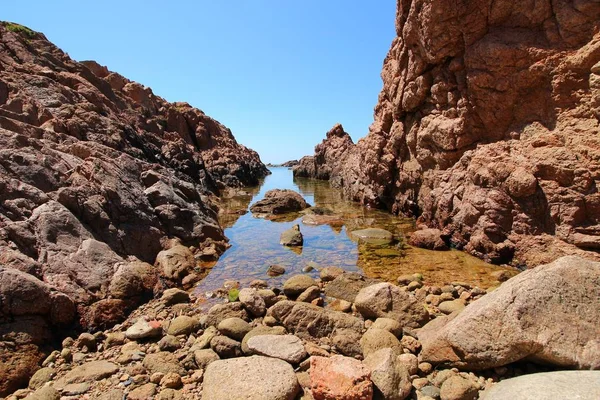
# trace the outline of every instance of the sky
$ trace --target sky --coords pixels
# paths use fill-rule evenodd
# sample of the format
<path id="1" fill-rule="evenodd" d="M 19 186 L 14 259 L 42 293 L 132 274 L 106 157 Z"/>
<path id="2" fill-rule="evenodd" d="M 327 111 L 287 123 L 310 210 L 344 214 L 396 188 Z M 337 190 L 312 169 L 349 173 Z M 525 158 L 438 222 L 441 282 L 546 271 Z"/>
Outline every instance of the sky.
<path id="1" fill-rule="evenodd" d="M 130 79 L 152 88 L 153 92 L 169 101 L 186 101 L 230 128 L 239 142 L 259 152 L 263 162 L 279 163 L 311 154 L 335 123 L 341 123 L 355 141 L 367 134 L 382 83 L 380 76 L 383 61 L 394 37 L 395 0 L 195 0 L 168 1 L 146 0 L 97 1 L 77 0 L 5 1 L 0 10 L 0 19 L 22 24 L 42 33 L 76 60 L 94 60 Z"/>

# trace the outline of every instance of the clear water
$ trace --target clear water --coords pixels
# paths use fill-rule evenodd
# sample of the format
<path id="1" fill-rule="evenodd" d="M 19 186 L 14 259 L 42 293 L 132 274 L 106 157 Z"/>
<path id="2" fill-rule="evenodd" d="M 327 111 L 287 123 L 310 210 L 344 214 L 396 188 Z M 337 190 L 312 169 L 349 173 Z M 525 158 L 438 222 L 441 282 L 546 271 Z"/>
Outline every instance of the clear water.
<path id="1" fill-rule="evenodd" d="M 330 187 L 328 182 L 302 178 L 293 178 L 292 171 L 286 168 L 271 168 L 272 174 L 265 178 L 260 187 L 247 189 L 222 201 L 220 222 L 232 246 L 215 262 L 202 265 L 210 272 L 197 286 L 196 293 L 202 297 L 222 287 L 225 281 L 234 280 L 244 287 L 255 279 L 267 280 L 271 286 L 280 286 L 290 276 L 300 273 L 307 265 L 317 268 L 308 274 L 318 277 L 318 268 L 328 266 L 338 266 L 350 271 L 359 271 L 368 276 L 393 282 L 402 274 L 422 273 L 426 284 L 442 284 L 459 281 L 486 288 L 498 284 L 490 273 L 499 269 L 509 269 L 491 265 L 460 251 L 438 252 L 414 248 L 403 243 L 406 234 L 414 230 L 414 220 L 394 216 L 386 212 L 369 209 L 343 199 L 339 190 Z M 341 218 L 342 223 L 315 226 L 302 224 L 302 213 L 290 214 L 282 221 L 273 221 L 255 217 L 249 212 L 242 215 L 250 205 L 263 198 L 267 191 L 275 188 L 297 190 L 311 205 L 328 209 Z M 393 233 L 399 244 L 379 246 L 359 243 L 349 236 L 351 231 L 369 227 L 383 228 Z M 305 245 L 301 248 L 288 248 L 279 244 L 280 233 L 299 223 Z M 287 272 L 279 277 L 269 277 L 266 273 L 268 267 L 273 264 L 282 265 Z"/>

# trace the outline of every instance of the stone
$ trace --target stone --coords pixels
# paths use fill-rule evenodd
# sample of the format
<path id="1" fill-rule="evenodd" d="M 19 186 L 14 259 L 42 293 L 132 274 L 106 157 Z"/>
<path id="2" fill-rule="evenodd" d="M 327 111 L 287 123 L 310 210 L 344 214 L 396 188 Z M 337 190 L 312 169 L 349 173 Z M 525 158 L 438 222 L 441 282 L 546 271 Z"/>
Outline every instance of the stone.
<path id="1" fill-rule="evenodd" d="M 340 354 L 351 357 L 363 357 L 363 351 L 360 342 L 362 336 L 359 332 L 352 330 L 344 329 L 340 329 L 335 332 L 331 339 L 333 344 Z"/>
<path id="2" fill-rule="evenodd" d="M 402 354 L 402 347 L 400 341 L 393 334 L 386 330 L 370 328 L 365 333 L 360 340 L 360 345 L 362 349 L 362 354 L 366 357 L 375 352 L 381 349 L 387 348 L 391 348 L 397 355 Z"/>
<path id="3" fill-rule="evenodd" d="M 364 361 L 364 365 L 371 371 L 371 379 L 375 387 L 375 390 L 381 393 L 384 399 L 395 400 L 403 400 L 409 396 L 412 388 L 409 372 L 402 363 L 400 363 L 396 352 L 390 348 L 383 348 L 368 355 Z"/>
<path id="4" fill-rule="evenodd" d="M 477 400 L 479 396 L 479 388 L 471 381 L 460 376 L 456 375 L 449 378 L 442 383 L 440 390 L 440 396 L 441 400 Z"/>
<path id="5" fill-rule="evenodd" d="M 410 293 L 401 290 L 396 286 L 385 282 L 369 286 L 362 289 L 355 298 L 355 305 L 358 311 L 366 318 L 376 318 L 383 317 L 393 319 L 397 321 L 403 326 L 418 327 L 428 320 L 428 313 L 420 302 Z"/>
<path id="6" fill-rule="evenodd" d="M 421 348 L 421 344 L 418 340 L 411 336 L 405 335 L 404 335 L 400 341 L 404 349 L 405 349 L 409 351 L 414 354 L 417 354 L 418 352 Z"/>
<path id="7" fill-rule="evenodd" d="M 105 348 L 109 348 L 122 345 L 125 341 L 126 340 L 126 336 L 124 332 L 110 332 L 106 334 L 106 337 L 104 341 L 104 346 Z"/>
<path id="8" fill-rule="evenodd" d="M 442 238 L 442 232 L 438 229 L 423 229 L 412 233 L 409 239 L 408 243 L 413 246 L 426 249 L 440 251 L 447 250 L 449 249 L 445 242 Z"/>
<path id="9" fill-rule="evenodd" d="M 351 232 L 350 236 L 355 239 L 366 243 L 383 245 L 391 243 L 393 240 L 393 234 L 390 232 L 383 229 L 377 228 L 365 228 L 367 229 L 356 230 Z"/>
<path id="10" fill-rule="evenodd" d="M 393 319 L 387 318 L 381 317 L 383 318 L 377 318 L 374 322 L 370 329 L 382 329 L 387 331 L 391 333 L 398 338 L 402 336 L 402 325 L 397 321 Z"/>
<path id="11" fill-rule="evenodd" d="M 258 335 L 252 337 L 246 342 L 250 353 L 270 357 L 277 358 L 292 364 L 297 364 L 307 357 L 307 354 L 300 338 L 293 335 Z"/>
<path id="12" fill-rule="evenodd" d="M 169 335 L 177 336 L 182 335 L 187 335 L 191 334 L 195 332 L 199 329 L 200 325 L 199 321 L 196 317 L 191 317 L 184 315 L 182 315 L 175 318 L 168 323 L 166 327 L 166 330 Z"/>
<path id="13" fill-rule="evenodd" d="M 203 349 L 209 347 L 210 343 L 210 342 L 213 338 L 219 334 L 219 331 L 213 326 L 209 326 L 204 331 L 202 335 L 196 339 L 194 343 L 194 347 L 201 349 Z"/>
<path id="14" fill-rule="evenodd" d="M 296 246 L 303 246 L 303 236 L 301 232 L 298 223 L 291 228 L 283 232 L 280 237 L 280 244 L 282 245 L 291 247 Z"/>
<path id="15" fill-rule="evenodd" d="M 284 335 L 287 333 L 284 327 L 280 326 L 276 326 L 272 327 L 269 326 L 259 325 L 246 334 L 243 339 L 241 344 L 243 353 L 246 354 L 250 354 L 251 351 L 248 346 L 248 342 L 252 337 L 260 335 Z"/>
<path id="16" fill-rule="evenodd" d="M 210 364 L 205 371 L 202 400 L 230 400 L 234 399 L 261 400 L 294 400 L 300 389 L 297 378 L 291 365 L 282 360 L 261 356 L 252 356 L 247 357 L 216 361 Z"/>
<path id="17" fill-rule="evenodd" d="M 243 354 L 241 348 L 241 343 L 230 338 L 225 336 L 215 336 L 211 341 L 210 345 L 213 350 L 218 354 L 220 358 L 226 358 L 241 357 Z"/>
<path id="18" fill-rule="evenodd" d="M 283 275 L 286 271 L 284 267 L 279 265 L 270 265 L 267 270 L 267 274 L 272 277 Z"/>
<path id="19" fill-rule="evenodd" d="M 55 388 L 51 386 L 44 386 L 33 393 L 26 399 L 33 400 L 60 400 L 61 397 L 59 392 Z"/>
<path id="20" fill-rule="evenodd" d="M 266 305 L 265 301 L 258 293 L 256 289 L 250 288 L 245 288 L 240 290 L 238 298 L 244 307 L 249 313 L 255 317 L 262 317 L 266 312 Z"/>
<path id="21" fill-rule="evenodd" d="M 525 271 L 507 281 L 498 288 L 470 304 L 460 313 L 435 319 L 420 330 L 418 336 L 423 348 L 419 356 L 424 361 L 434 364 L 444 363 L 467 369 L 485 369 L 499 367 L 526 358 L 530 360 L 567 368 L 600 368 L 599 362 L 600 346 L 598 339 L 600 335 L 600 310 L 587 300 L 600 297 L 600 264 L 569 255 L 550 264 Z"/>
<path id="22" fill-rule="evenodd" d="M 166 306 L 170 306 L 175 304 L 186 303 L 190 302 L 190 297 L 188 293 L 180 289 L 176 288 L 171 288 L 164 291 L 161 300 Z"/>
<path id="23" fill-rule="evenodd" d="M 170 372 L 172 373 L 168 373 L 161 379 L 160 384 L 163 387 L 171 389 L 178 389 L 182 387 L 183 386 L 181 378 L 181 376 L 175 373 Z"/>
<path id="24" fill-rule="evenodd" d="M 286 296 L 294 298 L 296 297 L 309 288 L 317 285 L 314 279 L 307 275 L 296 275 L 287 279 L 284 283 L 283 290 Z"/>
<path id="25" fill-rule="evenodd" d="M 600 398 L 600 371 L 554 371 L 556 372 L 535 373 L 507 379 L 495 384 L 483 392 L 480 398 L 483 400 L 502 400 L 506 399 L 519 400 L 534 400 L 547 398 L 589 400 L 594 400 Z"/>
<path id="26" fill-rule="evenodd" d="M 32 390 L 36 390 L 42 387 L 46 383 L 52 380 L 55 374 L 55 370 L 52 368 L 46 367 L 40 369 L 36 371 L 30 379 L 28 387 Z"/>
<path id="27" fill-rule="evenodd" d="M 438 306 L 438 308 L 442 313 L 447 314 L 451 314 L 455 312 L 459 312 L 463 310 L 465 308 L 465 304 L 463 300 L 461 299 L 455 299 L 457 300 L 447 301 L 441 302 Z"/>
<path id="28" fill-rule="evenodd" d="M 324 291 L 326 296 L 335 298 L 347 301 L 351 303 L 354 303 L 356 296 L 362 289 L 379 282 L 377 280 L 365 277 L 357 273 L 350 273 L 346 272 L 338 276 L 332 281 L 327 284 Z"/>
<path id="29" fill-rule="evenodd" d="M 151 354 L 147 354 L 144 358 L 142 364 L 151 374 L 158 372 L 165 374 L 173 372 L 182 376 L 186 374 L 185 369 L 181 365 L 178 360 L 173 353 L 161 351 L 156 353 Z"/>
<path id="30" fill-rule="evenodd" d="M 334 280 L 336 278 L 344 273 L 344 270 L 339 267 L 331 266 L 329 267 L 325 267 L 320 270 L 319 273 L 321 281 L 325 282 L 329 282 Z"/>
<path id="31" fill-rule="evenodd" d="M 320 288 L 317 286 L 311 286 L 304 291 L 297 297 L 296 301 L 301 302 L 305 302 L 309 303 L 315 300 L 320 298 L 321 292 Z"/>
<path id="32" fill-rule="evenodd" d="M 65 375 L 55 382 L 55 387 L 59 389 L 63 388 L 68 384 L 90 382 L 94 382 L 111 376 L 119 371 L 119 367 L 114 363 L 102 360 L 92 361 L 76 367 L 72 369 Z"/>
<path id="33" fill-rule="evenodd" d="M 89 333 L 82 333 L 78 338 L 77 343 L 77 347 L 81 348 L 85 347 L 90 350 L 95 350 L 96 348 L 96 340 L 95 336 Z"/>
<path id="34" fill-rule="evenodd" d="M 181 344 L 178 338 L 172 335 L 166 335 L 158 342 L 158 346 L 160 350 L 165 351 L 174 351 L 180 348 L 181 348 Z"/>
<path id="35" fill-rule="evenodd" d="M 248 332 L 249 333 L 252 329 L 251 325 L 243 319 L 236 317 L 231 317 L 233 318 L 228 318 L 221 321 L 218 326 L 218 330 L 224 335 L 240 342 Z"/>
<path id="36" fill-rule="evenodd" d="M 418 359 L 416 355 L 408 353 L 404 353 L 397 356 L 397 361 L 407 370 L 409 375 L 415 375 L 419 372 L 418 363 Z"/>
<path id="37" fill-rule="evenodd" d="M 78 396 L 87 393 L 90 389 L 91 387 L 91 383 L 87 382 L 83 382 L 85 383 L 75 383 L 66 385 L 62 390 L 62 395 L 65 396 Z"/>
<path id="38" fill-rule="evenodd" d="M 272 214 L 276 215 L 300 211 L 310 206 L 299 193 L 292 190 L 282 189 L 274 189 L 266 192 L 263 199 L 253 204 L 250 208 L 250 212 L 257 214 Z"/>
<path id="39" fill-rule="evenodd" d="M 336 311 L 347 313 L 352 311 L 352 303 L 349 302 L 344 300 L 338 299 L 332 299 L 326 304 L 326 308 Z"/>
<path id="40" fill-rule="evenodd" d="M 211 349 L 201 349 L 203 350 L 198 350 L 194 352 L 194 359 L 199 369 L 205 369 L 212 362 L 220 359 L 219 355 Z"/>
<path id="41" fill-rule="evenodd" d="M 268 314 L 276 318 L 288 331 L 302 338 L 313 338 L 330 337 L 337 331 L 344 329 L 353 330 L 360 333 L 364 330 L 364 322 L 353 316 L 347 314 L 326 309 L 306 303 L 295 302 L 291 301 L 280 301 L 268 310 Z"/>
<path id="42" fill-rule="evenodd" d="M 330 357 L 321 357 L 317 356 L 311 357 L 310 369 L 311 387 L 311 391 L 315 400 L 355 400 L 360 399 L 371 400 L 373 397 L 373 384 L 370 378 L 370 370 L 359 361 L 355 359 L 338 355 Z"/>
<path id="43" fill-rule="evenodd" d="M 140 318 L 130 327 L 126 330 L 125 335 L 128 339 L 135 340 L 145 339 L 149 338 L 162 336 L 162 327 L 159 321 L 148 321 L 142 318 Z"/>
<path id="44" fill-rule="evenodd" d="M 122 400 L 124 396 L 124 392 L 120 389 L 114 388 L 108 390 L 99 396 L 97 400 Z"/>
<path id="45" fill-rule="evenodd" d="M 148 400 L 153 398 L 156 393 L 157 389 L 156 385 L 152 383 L 147 383 L 134 389 L 128 393 L 127 398 L 129 400 Z"/>
<path id="46" fill-rule="evenodd" d="M 196 262 L 193 254 L 188 247 L 178 244 L 169 249 L 161 251 L 156 258 L 155 265 L 160 270 L 162 275 L 169 279 L 180 282 L 184 277 L 194 272 Z"/>
<path id="47" fill-rule="evenodd" d="M 210 308 L 206 316 L 206 322 L 205 322 L 207 326 L 217 326 L 222 320 L 233 317 L 237 317 L 246 320 L 248 319 L 248 314 L 240 302 L 231 302 L 233 303 L 218 304 Z"/>

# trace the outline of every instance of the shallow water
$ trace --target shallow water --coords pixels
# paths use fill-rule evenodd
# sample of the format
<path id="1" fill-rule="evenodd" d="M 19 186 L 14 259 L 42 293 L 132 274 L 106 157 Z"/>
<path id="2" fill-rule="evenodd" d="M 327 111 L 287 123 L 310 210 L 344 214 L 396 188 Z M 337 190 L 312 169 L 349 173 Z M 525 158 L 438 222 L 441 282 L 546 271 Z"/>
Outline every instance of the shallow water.
<path id="1" fill-rule="evenodd" d="M 359 271 L 368 276 L 393 282 L 402 274 L 423 273 L 425 284 L 438 285 L 458 281 L 485 288 L 499 284 L 489 273 L 502 269 L 514 273 L 512 269 L 488 264 L 463 252 L 455 250 L 440 252 L 414 248 L 405 244 L 405 235 L 414 231 L 414 220 L 394 216 L 386 212 L 369 209 L 343 199 L 339 190 L 330 187 L 329 182 L 302 178 L 293 178 L 292 171 L 286 168 L 270 168 L 272 174 L 265 178 L 260 187 L 245 189 L 238 195 L 222 200 L 220 221 L 232 246 L 216 262 L 204 264 L 204 268 L 210 269 L 206 278 L 197 285 L 196 293 L 201 297 L 222 287 L 226 280 L 238 281 L 243 288 L 255 279 L 266 279 L 271 286 L 280 286 L 288 277 L 301 272 L 306 265 L 317 268 L 308 274 L 318 277 L 318 267 L 338 266 L 350 271 Z M 302 223 L 302 213 L 296 213 L 286 217 L 287 221 L 272 221 L 255 217 L 249 212 L 242 215 L 250 205 L 263 198 L 266 191 L 277 188 L 297 190 L 311 205 L 330 210 L 342 219 L 337 224 L 313 226 Z M 369 227 L 383 228 L 393 233 L 397 243 L 382 246 L 359 243 L 349 236 L 351 231 Z M 279 244 L 280 233 L 298 223 L 304 238 L 304 246 L 300 248 L 288 248 Z M 279 277 L 269 277 L 266 273 L 267 268 L 274 263 L 285 267 L 286 273 Z"/>

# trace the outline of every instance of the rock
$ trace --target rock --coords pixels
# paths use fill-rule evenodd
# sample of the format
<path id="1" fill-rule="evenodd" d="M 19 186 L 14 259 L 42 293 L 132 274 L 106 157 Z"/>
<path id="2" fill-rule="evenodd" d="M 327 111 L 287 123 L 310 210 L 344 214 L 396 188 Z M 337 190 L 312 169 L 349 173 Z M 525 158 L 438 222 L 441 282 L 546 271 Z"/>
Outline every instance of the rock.
<path id="1" fill-rule="evenodd" d="M 465 304 L 463 300 L 459 299 L 455 299 L 457 300 L 447 301 L 441 302 L 438 306 L 438 308 L 442 313 L 447 314 L 451 314 L 455 312 L 459 312 L 463 310 L 465 308 Z"/>
<path id="2" fill-rule="evenodd" d="M 315 356 L 311 358 L 310 370 L 311 384 L 311 391 L 315 400 L 354 400 L 363 399 L 370 400 L 373 396 L 373 384 L 370 378 L 370 372 L 361 362 L 355 359 L 337 355 L 328 358 Z"/>
<path id="3" fill-rule="evenodd" d="M 212 362 L 220 359 L 219 355 L 211 349 L 205 349 L 201 350 L 194 351 L 194 359 L 199 369 L 205 369 Z"/>
<path id="4" fill-rule="evenodd" d="M 251 351 L 247 344 L 249 340 L 253 337 L 261 335 L 284 335 L 287 333 L 284 327 L 278 326 L 272 327 L 261 325 L 259 325 L 246 334 L 243 339 L 241 344 L 243 353 L 246 354 L 250 354 Z"/>
<path id="5" fill-rule="evenodd" d="M 290 364 L 278 359 L 260 356 L 247 357 L 216 361 L 212 363 L 207 367 L 204 377 L 202 400 L 227 400 L 241 398 L 252 400 L 294 400 L 300 389 L 297 378 Z"/>
<path id="6" fill-rule="evenodd" d="M 286 280 L 283 287 L 283 290 L 286 296 L 295 298 L 296 297 L 309 288 L 317 285 L 314 279 L 307 275 L 295 275 Z"/>
<path id="7" fill-rule="evenodd" d="M 170 306 L 176 304 L 183 303 L 187 303 L 190 301 L 190 297 L 188 293 L 182 290 L 175 288 L 171 288 L 164 291 L 161 300 L 166 306 Z"/>
<path id="8" fill-rule="evenodd" d="M 107 348 L 112 348 L 110 347 L 118 346 L 124 344 L 125 340 L 126 340 L 126 336 L 124 332 L 110 332 L 106 334 L 106 337 L 104 341 L 104 347 Z"/>
<path id="9" fill-rule="evenodd" d="M 99 361 L 92 361 L 76 367 L 72 369 L 65 375 L 56 381 L 54 386 L 59 389 L 63 388 L 68 384 L 88 382 L 94 382 L 109 377 L 118 372 L 119 368 L 116 364 L 106 361 L 101 360 Z"/>
<path id="10" fill-rule="evenodd" d="M 127 396 L 127 400 L 145 400 L 152 399 L 156 393 L 156 385 L 152 383 L 147 383 L 132 390 Z"/>
<path id="11" fill-rule="evenodd" d="M 29 381 L 28 387 L 32 390 L 36 390 L 42 387 L 46 383 L 52 380 L 52 379 L 55 374 L 55 370 L 52 368 L 46 367 L 42 368 L 35 372 Z"/>
<path id="12" fill-rule="evenodd" d="M 126 330 L 125 335 L 128 339 L 133 340 L 145 339 L 153 337 L 157 337 L 162 335 L 162 327 L 159 321 L 148 321 L 142 318 L 141 318 L 136 321 L 136 323 Z"/>
<path id="13" fill-rule="evenodd" d="M 547 398 L 566 399 L 594 400 L 600 398 L 600 371 L 554 371 L 556 372 L 537 373 L 525 375 L 501 381 L 482 393 L 481 400 L 502 400 L 506 399 L 519 400 L 534 400 Z"/>
<path id="14" fill-rule="evenodd" d="M 332 310 L 346 313 L 352 311 L 352 303 L 349 302 L 344 300 L 337 299 L 333 299 L 333 300 L 328 302 L 326 306 L 327 308 Z"/>
<path id="15" fill-rule="evenodd" d="M 301 302 L 305 302 L 309 303 L 316 299 L 320 298 L 321 292 L 320 288 L 317 286 L 311 286 L 304 291 L 297 297 L 296 301 Z"/>
<path id="16" fill-rule="evenodd" d="M 286 246 L 303 246 L 303 236 L 300 230 L 299 225 L 295 224 L 292 228 L 285 231 L 281 234 L 280 239 L 280 244 Z"/>
<path id="17" fill-rule="evenodd" d="M 196 262 L 193 254 L 189 248 L 181 245 L 176 245 L 169 249 L 161 251 L 156 258 L 155 264 L 163 276 L 174 281 L 181 281 L 186 276 L 194 272 Z"/>
<path id="18" fill-rule="evenodd" d="M 375 352 L 381 349 L 387 348 L 391 348 L 397 355 L 402 354 L 402 347 L 400 341 L 393 334 L 386 330 L 370 328 L 365 333 L 360 340 L 360 345 L 362 349 L 362 354 L 366 357 Z"/>
<path id="19" fill-rule="evenodd" d="M 181 376 L 186 374 L 185 370 L 180 364 L 177 358 L 172 353 L 168 352 L 161 351 L 156 353 L 146 355 L 143 360 L 142 365 L 148 370 L 150 374 L 158 372 L 165 374 L 173 372 Z"/>
<path id="20" fill-rule="evenodd" d="M 325 287 L 325 292 L 326 296 L 344 300 L 354 304 L 356 296 L 362 289 L 379 282 L 377 280 L 365 277 L 357 273 L 344 273 L 338 276 Z"/>
<path id="21" fill-rule="evenodd" d="M 405 353 L 397 356 L 397 361 L 407 370 L 409 375 L 415 375 L 419 372 L 418 363 L 418 357 L 413 354 Z"/>
<path id="22" fill-rule="evenodd" d="M 55 388 L 51 386 L 45 386 L 33 392 L 34 393 L 27 397 L 28 400 L 60 400 L 61 397 L 59 392 Z"/>
<path id="23" fill-rule="evenodd" d="M 299 364 L 307 355 L 301 340 L 297 337 L 293 335 L 255 335 L 246 342 L 250 353 L 270 357 L 277 358 L 292 364 Z"/>
<path id="24" fill-rule="evenodd" d="M 365 358 L 364 363 L 371 373 L 371 379 L 375 387 L 375 390 L 381 393 L 384 399 L 395 400 L 403 400 L 409 396 L 412 388 L 409 372 L 397 358 L 397 353 L 390 348 L 384 348 L 370 354 Z"/>
<path id="25" fill-rule="evenodd" d="M 257 202 L 250 207 L 250 212 L 257 214 L 272 214 L 277 215 L 292 212 L 300 211 L 310 206 L 299 193 L 292 190 L 273 189 L 265 193 L 264 199 Z"/>
<path id="26" fill-rule="evenodd" d="M 245 288 L 239 291 L 239 300 L 248 312 L 255 317 L 262 317 L 266 312 L 266 305 L 265 301 L 258 293 L 256 289 Z"/>
<path id="27" fill-rule="evenodd" d="M 89 333 L 82 333 L 78 338 L 77 342 L 77 346 L 80 348 L 86 347 L 89 350 L 95 350 L 96 348 L 96 340 L 95 336 Z"/>
<path id="28" fill-rule="evenodd" d="M 413 246 L 426 249 L 439 251 L 442 250 L 448 250 L 448 247 L 445 242 L 442 238 L 442 232 L 438 229 L 423 229 L 412 233 L 409 239 L 408 243 Z"/>
<path id="29" fill-rule="evenodd" d="M 83 383 L 79 383 L 69 384 L 65 386 L 62 390 L 62 395 L 65 396 L 76 396 L 81 395 L 87 393 L 90 389 L 91 385 L 88 381 Z"/>
<path id="30" fill-rule="evenodd" d="M 329 282 L 334 280 L 336 278 L 344 273 L 343 269 L 339 267 L 332 266 L 330 267 L 326 267 L 321 269 L 320 272 L 320 277 L 321 281 L 325 282 Z"/>
<path id="31" fill-rule="evenodd" d="M 147 263 L 139 261 L 134 261 L 127 263 L 122 263 L 118 268 L 110 282 L 109 291 L 112 297 L 119 299 L 132 299 L 138 303 L 152 296 L 154 287 L 158 284 L 158 272 L 153 266 Z"/>
<path id="32" fill-rule="evenodd" d="M 374 244 L 378 244 L 382 245 L 391 243 L 393 240 L 393 234 L 390 232 L 383 229 L 377 228 L 365 228 L 367 229 L 356 230 L 351 232 L 350 235 L 353 238 L 367 243 Z"/>
<path id="33" fill-rule="evenodd" d="M 201 349 L 203 349 L 209 347 L 210 343 L 210 342 L 213 338 L 219 334 L 219 331 L 213 326 L 209 326 L 203 333 L 199 338 L 197 338 L 194 344 L 194 347 Z"/>
<path id="34" fill-rule="evenodd" d="M 267 270 L 267 274 L 272 277 L 283 275 L 286 271 L 284 267 L 277 265 L 270 265 Z"/>
<path id="35" fill-rule="evenodd" d="M 184 400 L 185 398 L 181 391 L 167 388 L 162 390 L 161 391 L 155 398 L 157 400 Z"/>
<path id="36" fill-rule="evenodd" d="M 98 400 L 122 400 L 124 396 L 123 390 L 119 389 L 109 389 L 108 391 L 102 394 L 98 397 Z"/>
<path id="37" fill-rule="evenodd" d="M 178 389 L 182 387 L 182 383 L 181 376 L 175 373 L 168 373 L 161 379 L 160 384 L 163 387 L 173 389 Z"/>
<path id="38" fill-rule="evenodd" d="M 449 378 L 442 383 L 440 390 L 440 396 L 441 400 L 477 400 L 479 391 L 477 386 L 471 381 L 460 376 L 456 375 Z"/>
<path id="39" fill-rule="evenodd" d="M 225 319 L 218 324 L 218 330 L 224 335 L 240 342 L 248 332 L 249 333 L 252 329 L 251 325 L 247 322 L 240 318 L 235 317 Z"/>
<path id="40" fill-rule="evenodd" d="M 177 317 L 170 321 L 167 325 L 167 334 L 175 336 L 184 335 L 188 335 L 195 332 L 199 329 L 200 325 L 198 318 L 182 315 Z"/>
<path id="41" fill-rule="evenodd" d="M 213 350 L 218 354 L 220 358 L 226 358 L 241 357 L 243 354 L 241 348 L 241 343 L 230 338 L 225 336 L 215 336 L 211 341 L 210 345 Z"/>
<path id="42" fill-rule="evenodd" d="M 339 352 L 340 353 L 346 356 L 353 357 L 363 357 L 363 352 L 360 344 L 360 340 L 362 336 L 359 332 L 352 330 L 345 329 L 341 329 L 336 331 L 332 338 L 332 343 Z"/>
<path id="43" fill-rule="evenodd" d="M 428 320 L 428 313 L 412 294 L 402 291 L 396 286 L 385 282 L 363 288 L 358 294 L 355 299 L 355 305 L 358 311 L 366 318 L 374 318 L 383 317 L 393 319 L 397 321 L 403 326 L 418 327 Z"/>
<path id="44" fill-rule="evenodd" d="M 404 335 L 400 341 L 404 349 L 408 350 L 409 351 L 414 354 L 417 354 L 420 349 L 421 349 L 421 345 L 419 341 L 413 337 L 406 335 Z"/>
<path id="45" fill-rule="evenodd" d="M 337 135 L 329 135 L 315 150 L 315 156 L 302 159 L 294 171 L 300 176 L 320 177 L 339 187 L 346 197 L 372 207 L 419 216 L 418 223 L 440 229 L 456 245 L 477 256 L 497 263 L 514 262 L 531 266 L 550 262 L 564 255 L 580 254 L 598 260 L 599 256 L 590 249 L 598 245 L 598 195 L 589 196 L 588 188 L 596 184 L 600 150 L 600 138 L 594 136 L 590 141 L 588 133 L 596 128 L 598 108 L 598 74 L 591 72 L 598 59 L 593 50 L 597 39 L 595 28 L 600 12 L 595 6 L 582 15 L 571 15 L 572 5 L 565 3 L 555 7 L 549 3 L 533 9 L 504 0 L 490 8 L 487 1 L 468 2 L 457 8 L 455 4 L 436 2 L 420 13 L 422 3 L 397 3 L 396 33 L 382 69 L 383 86 L 369 134 L 355 145 Z M 553 24 L 539 25 L 550 15 L 570 15 Z M 552 37 L 542 55 L 536 42 Z M 578 85 L 582 81 L 581 96 L 568 96 Z M 519 20 L 520 36 L 513 36 L 514 20 Z M 553 66 L 537 70 L 537 65 L 549 65 L 558 59 Z M 566 37 L 555 32 L 574 32 Z"/>
<path id="46" fill-rule="evenodd" d="M 181 344 L 178 338 L 172 335 L 166 335 L 158 342 L 158 346 L 160 350 L 165 351 L 174 351 L 180 348 L 181 348 Z"/>
<path id="47" fill-rule="evenodd" d="M 364 330 L 364 323 L 359 319 L 353 316 L 343 313 L 325 309 L 307 303 L 303 303 L 288 301 L 280 301 L 268 310 L 268 314 L 276 318 L 288 331 L 302 338 L 314 338 L 329 337 L 337 331 L 344 329 L 353 330 L 360 333 Z"/>
<path id="48" fill-rule="evenodd" d="M 600 367 L 598 362 L 600 329 L 597 323 L 600 318 L 600 309 L 592 305 L 588 299 L 600 297 L 600 264 L 571 256 L 562 258 L 550 264 L 525 271 L 509 280 L 493 291 L 467 306 L 461 313 L 435 319 L 420 330 L 418 336 L 423 348 L 420 354 L 422 360 L 433 364 L 444 363 L 468 369 L 486 369 L 502 366 L 525 358 L 562 367 L 587 369 Z"/>
<path id="49" fill-rule="evenodd" d="M 387 331 L 391 333 L 398 338 L 402 336 L 402 325 L 397 321 L 393 319 L 387 318 L 377 318 L 374 322 L 370 329 L 382 329 Z"/>
<path id="50" fill-rule="evenodd" d="M 243 307 L 242 303 L 238 302 L 231 302 L 233 303 L 218 304 L 212 307 L 209 310 L 206 317 L 206 326 L 217 326 L 223 320 L 228 318 L 237 317 L 246 320 L 248 319 L 248 315 Z"/>

